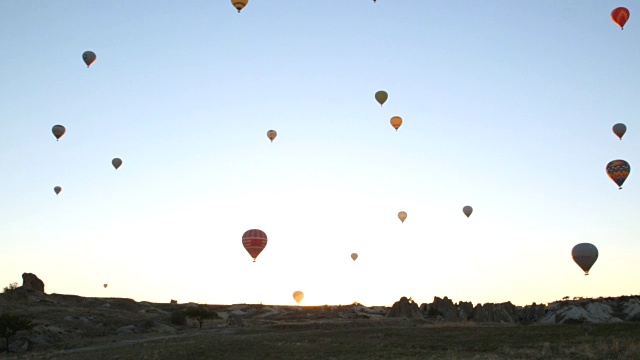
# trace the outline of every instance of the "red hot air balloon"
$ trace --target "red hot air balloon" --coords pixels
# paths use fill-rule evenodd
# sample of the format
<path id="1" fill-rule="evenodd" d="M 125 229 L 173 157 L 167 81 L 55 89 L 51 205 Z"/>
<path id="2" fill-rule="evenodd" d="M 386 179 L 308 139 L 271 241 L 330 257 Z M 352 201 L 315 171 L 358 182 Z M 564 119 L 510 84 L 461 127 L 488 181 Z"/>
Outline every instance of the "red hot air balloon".
<path id="1" fill-rule="evenodd" d="M 242 241 L 243 245 L 248 252 L 255 261 L 258 256 L 263 250 L 267 244 L 267 236 L 262 230 L 256 229 L 252 229 L 245 232 L 242 237 Z"/>
<path id="2" fill-rule="evenodd" d="M 624 7 L 618 7 L 612 11 L 611 16 L 612 20 L 619 26 L 620 26 L 622 30 L 624 26 L 628 20 L 630 16 L 630 13 L 628 9 Z"/>
<path id="3" fill-rule="evenodd" d="M 619 187 L 621 190 L 623 184 L 629 175 L 630 171 L 630 167 L 629 163 L 623 160 L 613 160 L 607 164 L 606 169 L 608 175 Z"/>

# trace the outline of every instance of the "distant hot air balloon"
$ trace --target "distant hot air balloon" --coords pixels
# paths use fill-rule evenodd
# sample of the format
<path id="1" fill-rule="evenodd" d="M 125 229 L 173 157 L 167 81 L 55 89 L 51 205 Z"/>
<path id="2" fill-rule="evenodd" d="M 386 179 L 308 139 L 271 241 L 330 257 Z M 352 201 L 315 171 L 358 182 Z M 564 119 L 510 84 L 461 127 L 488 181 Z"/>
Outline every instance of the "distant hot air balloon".
<path id="1" fill-rule="evenodd" d="M 106 288 L 108 287 L 108 284 L 104 283 L 106 284 L 103 284 L 103 287 Z"/>
<path id="2" fill-rule="evenodd" d="M 83 60 L 87 66 L 88 69 L 95 61 L 96 59 L 97 58 L 95 53 L 91 51 L 85 51 L 82 56 Z"/>
<path id="3" fill-rule="evenodd" d="M 585 273 L 587 276 L 590 269 L 596 261 L 598 257 L 598 252 L 597 248 L 593 245 L 589 243 L 581 243 L 574 246 L 571 253 L 573 259 L 580 267 Z"/>
<path id="4" fill-rule="evenodd" d="M 630 16 L 630 13 L 628 9 L 624 7 L 618 7 L 611 12 L 611 17 L 615 24 L 616 23 L 622 29 L 628 20 Z"/>
<path id="5" fill-rule="evenodd" d="M 382 106 L 387 100 L 388 99 L 388 95 L 386 91 L 382 91 L 382 90 L 375 93 L 375 98 L 378 103 Z"/>
<path id="6" fill-rule="evenodd" d="M 470 206 L 464 206 L 463 209 L 463 213 L 469 218 L 473 211 L 473 208 Z"/>
<path id="7" fill-rule="evenodd" d="M 266 246 L 268 241 L 267 236 L 262 230 L 256 229 L 252 229 L 245 232 L 242 237 L 242 243 L 245 248 L 249 253 L 256 263 L 256 259 Z"/>
<path id="8" fill-rule="evenodd" d="M 267 133 L 267 135 L 271 142 L 277 137 L 277 132 L 274 130 L 269 130 Z"/>
<path id="9" fill-rule="evenodd" d="M 58 195 L 61 191 L 63 189 L 59 186 L 55 186 L 54 188 L 54 192 Z"/>
<path id="10" fill-rule="evenodd" d="M 293 297 L 295 301 L 299 304 L 303 299 L 304 297 L 304 293 L 301 291 L 296 291 L 293 293 Z"/>
<path id="11" fill-rule="evenodd" d="M 232 5 L 238 10 L 238 13 L 240 13 L 243 8 L 247 5 L 249 0 L 231 0 Z"/>
<path id="12" fill-rule="evenodd" d="M 53 134 L 56 138 L 58 140 L 66 133 L 66 129 L 64 126 L 60 125 L 54 125 L 52 128 L 52 132 Z"/>
<path id="13" fill-rule="evenodd" d="M 112 164 L 116 170 L 121 166 L 123 162 L 122 161 L 120 158 L 115 158 L 112 160 Z"/>
<path id="14" fill-rule="evenodd" d="M 624 160 L 613 160 L 607 164 L 606 169 L 608 175 L 619 187 L 621 190 L 623 184 L 629 175 L 630 173 L 630 167 L 629 163 Z"/>
<path id="15" fill-rule="evenodd" d="M 402 211 L 398 213 L 398 217 L 401 221 L 403 223 L 407 217 L 407 213 L 404 211 Z"/>
<path id="16" fill-rule="evenodd" d="M 395 116 L 391 118 L 390 122 L 391 124 L 396 130 L 397 132 L 398 128 L 402 125 L 402 118 L 398 116 Z"/>
<path id="17" fill-rule="evenodd" d="M 622 123 L 618 123 L 614 125 L 612 129 L 615 135 L 619 137 L 620 139 L 621 140 L 627 129 L 625 124 Z"/>
<path id="18" fill-rule="evenodd" d="M 352 260 L 354 261 L 358 258 L 358 254 L 356 253 L 352 253 L 351 256 Z"/>

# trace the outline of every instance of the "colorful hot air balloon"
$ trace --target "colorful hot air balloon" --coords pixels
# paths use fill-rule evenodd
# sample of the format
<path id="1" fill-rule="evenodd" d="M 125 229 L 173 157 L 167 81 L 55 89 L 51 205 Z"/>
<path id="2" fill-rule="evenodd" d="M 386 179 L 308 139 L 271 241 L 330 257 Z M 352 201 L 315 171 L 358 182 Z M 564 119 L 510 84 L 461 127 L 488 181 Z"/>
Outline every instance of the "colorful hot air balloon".
<path id="1" fill-rule="evenodd" d="M 95 62 L 96 58 L 97 58 L 95 53 L 91 51 L 85 51 L 82 56 L 83 61 L 84 61 L 88 68 Z"/>
<path id="2" fill-rule="evenodd" d="M 464 206 L 463 209 L 463 213 L 469 218 L 473 211 L 473 208 L 470 206 Z"/>
<path id="3" fill-rule="evenodd" d="M 249 0 L 231 0 L 232 5 L 237 9 L 238 13 L 240 13 L 243 8 L 247 5 Z"/>
<path id="4" fill-rule="evenodd" d="M 274 130 L 269 130 L 267 133 L 267 137 L 269 138 L 272 143 L 277 136 L 277 132 Z"/>
<path id="5" fill-rule="evenodd" d="M 103 287 L 106 288 L 108 287 L 108 284 L 104 283 L 106 284 L 103 284 Z"/>
<path id="6" fill-rule="evenodd" d="M 53 134 L 56 138 L 58 140 L 66 133 L 66 129 L 64 126 L 60 125 L 54 125 L 52 128 L 52 132 Z"/>
<path id="7" fill-rule="evenodd" d="M 622 123 L 618 123 L 614 125 L 612 129 L 615 135 L 619 137 L 620 139 L 621 140 L 627 129 L 625 124 Z"/>
<path id="8" fill-rule="evenodd" d="M 607 164 L 606 169 L 608 175 L 619 187 L 621 190 L 623 184 L 629 175 L 630 173 L 630 167 L 629 163 L 623 160 L 613 160 Z"/>
<path id="9" fill-rule="evenodd" d="M 112 164 L 116 170 L 122 165 L 122 160 L 119 158 L 115 158 L 112 160 Z"/>
<path id="10" fill-rule="evenodd" d="M 358 254 L 356 253 L 352 253 L 351 256 L 352 260 L 354 261 L 358 258 Z"/>
<path id="11" fill-rule="evenodd" d="M 267 236 L 262 230 L 252 229 L 245 232 L 242 237 L 242 241 L 243 245 L 256 263 L 256 259 L 266 246 L 268 241 Z"/>
<path id="12" fill-rule="evenodd" d="M 375 93 L 375 98 L 378 103 L 382 106 L 387 100 L 388 99 L 388 95 L 386 91 L 382 91 L 382 90 Z"/>
<path id="13" fill-rule="evenodd" d="M 616 23 L 622 29 L 628 20 L 630 16 L 630 13 L 628 9 L 624 7 L 618 7 L 611 12 L 611 17 L 614 23 Z"/>
<path id="14" fill-rule="evenodd" d="M 55 186 L 54 188 L 54 192 L 58 195 L 61 191 L 62 190 L 60 186 Z"/>
<path id="15" fill-rule="evenodd" d="M 402 118 L 398 116 L 395 116 L 391 118 L 390 122 L 391 124 L 396 130 L 397 132 L 398 128 L 402 125 Z"/>
<path id="16" fill-rule="evenodd" d="M 596 261 L 598 257 L 598 252 L 597 248 L 593 245 L 589 243 L 581 243 L 574 246 L 571 253 L 573 259 L 578 265 L 585 273 L 587 276 L 590 269 Z"/>
<path id="17" fill-rule="evenodd" d="M 407 217 L 407 213 L 403 211 L 402 211 L 398 213 L 398 217 L 401 221 L 403 223 Z"/>
<path id="18" fill-rule="evenodd" d="M 293 297 L 295 301 L 299 304 L 303 299 L 304 297 L 304 293 L 301 291 L 296 291 L 293 293 Z"/>

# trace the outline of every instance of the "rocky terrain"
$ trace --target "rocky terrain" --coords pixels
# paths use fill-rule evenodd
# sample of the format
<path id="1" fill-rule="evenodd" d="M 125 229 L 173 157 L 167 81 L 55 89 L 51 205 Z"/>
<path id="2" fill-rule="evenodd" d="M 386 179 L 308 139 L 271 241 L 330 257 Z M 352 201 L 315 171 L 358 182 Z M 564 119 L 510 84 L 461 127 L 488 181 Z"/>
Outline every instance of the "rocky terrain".
<path id="1" fill-rule="evenodd" d="M 564 300 L 546 304 L 534 304 L 526 306 L 515 306 L 509 302 L 497 304 L 474 304 L 462 301 L 455 304 L 451 299 L 435 297 L 432 303 L 417 304 L 412 300 L 404 297 L 390 307 L 354 304 L 345 306 L 278 306 L 247 304 L 223 305 L 204 305 L 217 314 L 218 318 L 204 321 L 202 330 L 194 319 L 180 319 L 180 313 L 190 307 L 199 306 L 193 303 L 180 304 L 173 300 L 166 303 L 137 302 L 127 298 L 87 298 L 73 295 L 49 294 L 44 293 L 44 284 L 34 274 L 24 274 L 23 286 L 0 293 L 0 314 L 8 313 L 23 316 L 33 321 L 35 326 L 32 330 L 19 332 L 10 340 L 9 349 L 14 354 L 44 354 L 54 352 L 70 353 L 79 349 L 89 349 L 121 343 L 133 344 L 144 339 L 168 339 L 205 331 L 220 331 L 231 334 L 240 329 L 246 332 L 297 329 L 319 329 L 323 326 L 356 328 L 394 326 L 400 323 L 411 326 L 426 326 L 430 324 L 466 324 L 470 326 L 488 324 L 502 324 L 512 326 L 536 324 L 587 324 L 640 322 L 640 296 L 626 296 L 611 298 Z M 0 348 L 4 348 L 4 340 L 0 339 Z"/>

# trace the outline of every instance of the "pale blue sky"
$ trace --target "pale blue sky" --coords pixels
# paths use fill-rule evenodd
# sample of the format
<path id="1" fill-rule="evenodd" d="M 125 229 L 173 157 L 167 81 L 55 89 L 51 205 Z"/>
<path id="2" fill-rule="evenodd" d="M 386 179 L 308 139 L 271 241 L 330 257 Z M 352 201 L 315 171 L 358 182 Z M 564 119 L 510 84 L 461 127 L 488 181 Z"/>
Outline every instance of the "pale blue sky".
<path id="1" fill-rule="evenodd" d="M 19 280 L 23 272 L 34 272 L 45 281 L 47 292 L 120 297 L 163 302 L 172 299 L 212 303 L 293 303 L 293 290 L 305 291 L 303 304 L 352 303 L 389 305 L 403 295 L 424 303 L 445 294 L 456 301 L 529 303 L 551 301 L 566 296 L 615 296 L 636 293 L 640 279 L 638 207 L 640 198 L 636 169 L 640 152 L 638 129 L 640 73 L 640 34 L 633 2 L 569 1 L 469 1 L 380 0 L 318 1 L 252 0 L 239 15 L 227 0 L 181 1 L 21 1 L 0 3 L 0 117 L 6 135 L 0 145 L 0 286 Z M 587 278 L 569 256 L 572 246 L 589 241 L 600 249 L 600 257 Z M 270 241 L 255 265 L 240 243 L 243 232 L 252 228 L 264 229 Z M 605 164 L 614 159 L 626 159 L 633 169 L 622 191 L 605 175 Z M 609 19 L 616 6 L 627 6 L 632 14 L 623 32 Z M 621 142 L 610 129 L 618 121 L 626 124 L 629 130 Z M 97 60 L 88 70 L 80 58 L 86 49 L 97 53 Z M 58 143 L 50 132 L 53 125 L 63 124 L 68 132 Z M 372 97 L 380 89 L 390 93 L 383 108 Z M 388 122 L 395 114 L 405 119 L 397 133 Z M 117 173 L 110 162 L 115 156 L 124 160 Z M 273 144 L 265 136 L 270 128 L 279 131 Z M 469 220 L 461 212 L 464 205 L 474 206 Z M 403 209 L 409 216 L 403 225 L 396 216 Z M 52 190 L 57 184 L 64 190 L 57 197 Z M 353 251 L 360 255 L 355 263 L 349 257 Z"/>

